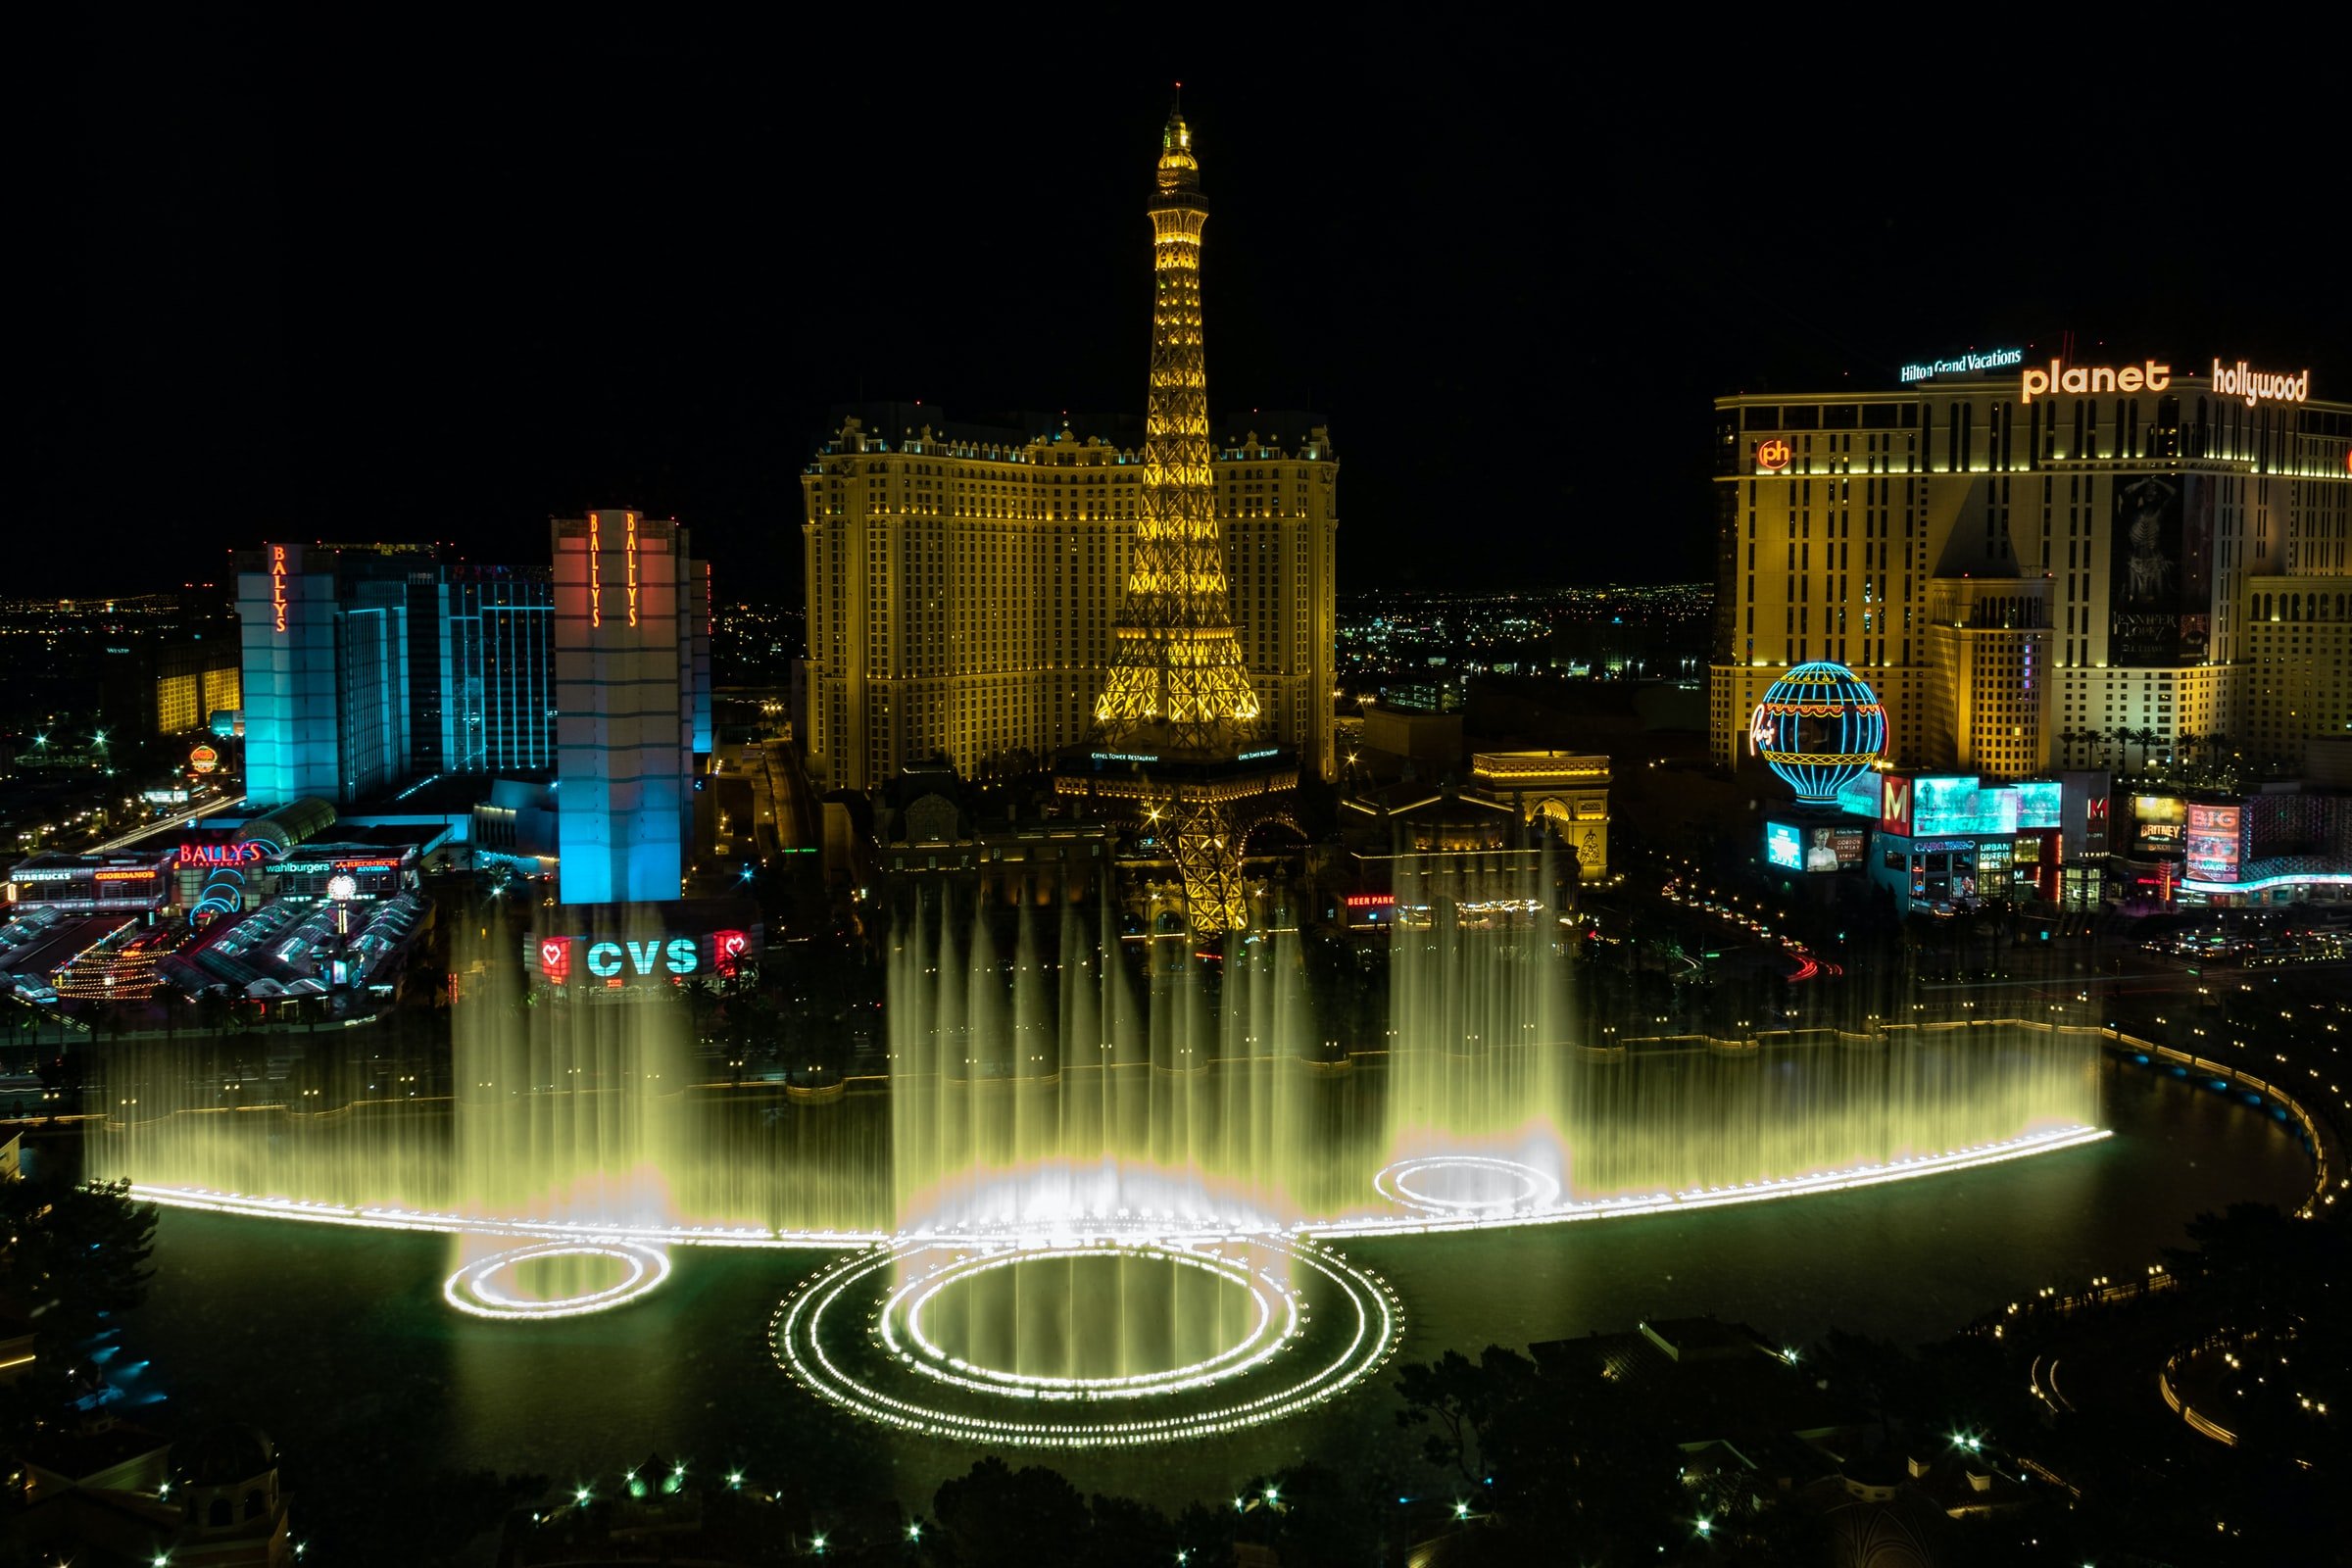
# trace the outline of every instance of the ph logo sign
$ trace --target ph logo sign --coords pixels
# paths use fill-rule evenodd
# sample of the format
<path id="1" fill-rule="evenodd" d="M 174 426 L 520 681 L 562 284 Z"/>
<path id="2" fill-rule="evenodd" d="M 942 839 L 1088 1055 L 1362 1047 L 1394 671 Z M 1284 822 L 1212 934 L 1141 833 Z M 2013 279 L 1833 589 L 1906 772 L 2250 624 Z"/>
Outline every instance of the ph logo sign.
<path id="1" fill-rule="evenodd" d="M 1760 471 L 1779 472 L 1788 468 L 1792 461 L 1793 452 L 1791 445 L 1785 437 L 1771 437 L 1759 443 L 1755 452 L 1755 465 Z"/>

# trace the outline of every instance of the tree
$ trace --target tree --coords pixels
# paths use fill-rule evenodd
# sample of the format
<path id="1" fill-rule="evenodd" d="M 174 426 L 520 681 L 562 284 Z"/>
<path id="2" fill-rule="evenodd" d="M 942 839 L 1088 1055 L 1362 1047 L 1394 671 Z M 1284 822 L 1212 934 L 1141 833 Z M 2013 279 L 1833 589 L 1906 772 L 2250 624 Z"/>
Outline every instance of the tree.
<path id="1" fill-rule="evenodd" d="M 992 1455 L 975 1462 L 966 1475 L 944 1482 L 934 1494 L 933 1513 L 940 1527 L 942 1554 L 958 1568 L 1020 1568 L 1043 1562 L 1072 1563 L 1082 1560 L 1091 1527 L 1087 1502 L 1063 1476 L 1048 1468 L 1033 1466 L 1014 1472 L 1000 1458 Z"/>
<path id="2" fill-rule="evenodd" d="M 445 1005 L 450 976 L 448 970 L 437 962 L 428 945 L 419 943 L 405 966 L 400 987 L 400 1002 L 403 1006 L 436 1012 Z"/>
<path id="3" fill-rule="evenodd" d="M 166 983 L 158 983 L 150 992 L 150 1001 L 163 1010 L 169 1038 L 175 1039 L 177 1026 L 186 1009 L 186 1000 L 183 993 L 175 986 Z"/>
<path id="4" fill-rule="evenodd" d="M 61 1420 L 100 1380 L 85 1351 L 114 1316 L 142 1302 L 152 1272 L 148 1265 L 157 1211 L 154 1205 L 131 1201 L 127 1181 L 75 1185 L 40 1176 L 0 1181 L 0 1295 L 21 1306 L 32 1324 L 34 1360 L 9 1394 L 15 1430 Z"/>
<path id="5" fill-rule="evenodd" d="M 1450 1348 L 1435 1362 L 1405 1366 L 1398 1387 L 1406 1407 L 1396 1414 L 1399 1427 L 1433 1429 L 1422 1445 L 1423 1457 L 1433 1466 L 1452 1470 L 1465 1485 L 1480 1485 L 1486 1467 L 1481 1436 L 1494 1421 L 1499 1402 L 1515 1395 L 1519 1385 L 1534 1378 L 1533 1364 L 1512 1352 L 1490 1346 L 1477 1364 Z"/>
<path id="6" fill-rule="evenodd" d="M 1570 1560 L 1596 1555 L 1647 1561 L 1646 1551 L 1683 1526 L 1679 1451 L 1654 1426 L 1652 1410 L 1593 1365 L 1570 1360 L 1545 1368 L 1498 1347 L 1489 1347 L 1475 1363 L 1452 1351 L 1436 1362 L 1404 1369 L 1398 1388 L 1407 1404 L 1396 1416 L 1400 1426 L 1432 1428 L 1423 1456 L 1444 1470 L 1471 1512 L 1482 1515 L 1472 1560 L 1504 1563 Z"/>
<path id="7" fill-rule="evenodd" d="M 2130 773 L 2130 748 L 2137 742 L 2138 731 L 2128 725 L 2119 725 L 2109 733 L 2116 745 L 2126 772 Z"/>

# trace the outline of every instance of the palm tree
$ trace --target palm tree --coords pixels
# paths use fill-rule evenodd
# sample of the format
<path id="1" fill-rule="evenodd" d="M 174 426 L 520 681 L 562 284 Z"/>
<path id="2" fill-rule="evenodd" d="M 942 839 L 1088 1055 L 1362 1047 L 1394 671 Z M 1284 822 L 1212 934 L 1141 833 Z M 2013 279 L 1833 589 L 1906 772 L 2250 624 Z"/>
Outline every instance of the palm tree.
<path id="1" fill-rule="evenodd" d="M 2123 771 L 2128 774 L 2132 771 L 2130 764 L 2130 747 L 2136 742 L 2137 732 L 2129 725 L 2120 725 L 2110 732 L 2110 737 L 2117 746 Z"/>
<path id="2" fill-rule="evenodd" d="M 165 1017 L 168 1039 L 175 1039 L 177 1025 L 186 1006 L 186 999 L 177 987 L 166 982 L 158 982 L 150 992 L 150 1001 L 161 1008 Z"/>
<path id="3" fill-rule="evenodd" d="M 2197 751 L 2203 743 L 2204 737 L 2192 731 L 2183 730 L 2175 737 L 2174 746 L 2180 761 L 2184 764 L 2192 761 Z"/>
<path id="4" fill-rule="evenodd" d="M 2143 773 L 2147 768 L 2152 752 L 2163 743 L 2164 737 L 2151 728 L 2143 726 L 2134 732 L 2134 737 L 2141 748 L 2141 760 Z"/>

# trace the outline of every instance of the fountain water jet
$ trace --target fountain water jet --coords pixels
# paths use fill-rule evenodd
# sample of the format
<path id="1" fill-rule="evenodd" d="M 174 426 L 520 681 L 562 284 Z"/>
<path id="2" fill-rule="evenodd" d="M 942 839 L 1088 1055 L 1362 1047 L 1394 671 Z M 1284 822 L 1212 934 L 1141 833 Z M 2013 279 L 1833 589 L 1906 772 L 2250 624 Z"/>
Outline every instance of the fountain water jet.
<path id="1" fill-rule="evenodd" d="M 1546 843 L 1514 851 L 1400 856 L 1394 876 L 1398 920 L 1390 938 L 1389 1079 L 1385 1100 L 1388 1161 L 1375 1180 L 1382 1197 L 1410 1210 L 1504 1215 L 1541 1209 L 1558 1197 L 1566 1177 L 1567 1151 L 1563 1144 L 1570 1073 L 1568 965 L 1564 958 L 1552 849 Z"/>

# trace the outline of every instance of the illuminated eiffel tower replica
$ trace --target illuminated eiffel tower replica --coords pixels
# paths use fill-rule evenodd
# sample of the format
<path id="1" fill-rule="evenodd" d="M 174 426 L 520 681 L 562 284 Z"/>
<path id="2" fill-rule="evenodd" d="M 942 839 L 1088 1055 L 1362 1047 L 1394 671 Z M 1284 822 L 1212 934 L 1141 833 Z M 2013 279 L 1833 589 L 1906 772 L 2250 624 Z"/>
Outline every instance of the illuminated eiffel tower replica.
<path id="1" fill-rule="evenodd" d="M 1201 237 L 1207 215 L 1190 135 L 1178 105 L 1166 123 L 1149 214 L 1153 227 L 1155 302 L 1140 517 L 1126 591 L 1114 629 L 1114 662 L 1095 711 L 1098 748 L 1063 764 L 1055 788 L 1129 813 L 1156 841 L 1172 847 L 1190 930 L 1198 937 L 1247 928 L 1250 912 L 1243 869 L 1243 841 L 1255 819 L 1280 809 L 1298 778 L 1296 757 L 1259 740 L 1259 708 L 1231 616 L 1225 560 L 1212 481 L 1200 280 Z"/>

